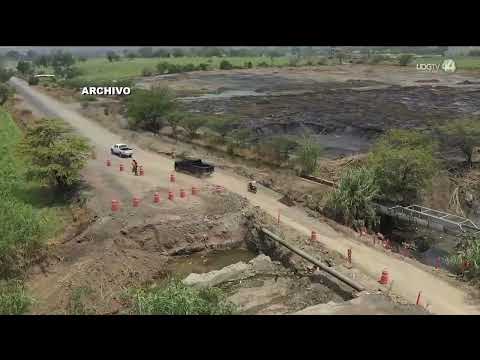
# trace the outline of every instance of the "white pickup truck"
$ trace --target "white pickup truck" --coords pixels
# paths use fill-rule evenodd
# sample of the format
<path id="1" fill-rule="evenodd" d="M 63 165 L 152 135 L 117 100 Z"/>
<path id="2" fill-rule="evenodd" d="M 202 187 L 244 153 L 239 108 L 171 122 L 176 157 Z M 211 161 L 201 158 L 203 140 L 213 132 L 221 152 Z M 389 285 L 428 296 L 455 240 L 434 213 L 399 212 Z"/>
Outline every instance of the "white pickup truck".
<path id="1" fill-rule="evenodd" d="M 111 146 L 111 154 L 117 155 L 123 158 L 124 157 L 129 157 L 131 158 L 133 154 L 133 150 L 125 144 L 115 144 Z"/>

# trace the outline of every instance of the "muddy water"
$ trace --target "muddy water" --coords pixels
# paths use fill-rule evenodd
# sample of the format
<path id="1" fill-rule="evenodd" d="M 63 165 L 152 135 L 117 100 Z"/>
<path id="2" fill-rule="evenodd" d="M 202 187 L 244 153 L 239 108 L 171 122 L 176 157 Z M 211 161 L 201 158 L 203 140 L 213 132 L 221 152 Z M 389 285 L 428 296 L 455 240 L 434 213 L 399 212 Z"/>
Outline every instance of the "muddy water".
<path id="1" fill-rule="evenodd" d="M 201 252 L 186 256 L 178 256 L 170 259 L 167 265 L 167 269 L 170 274 L 176 277 L 183 278 L 187 276 L 191 273 L 206 273 L 214 270 L 218 270 L 229 265 L 242 261 L 247 262 L 254 258 L 256 254 L 246 249 L 236 248 L 238 249 L 222 250 L 217 250 L 206 253 Z"/>

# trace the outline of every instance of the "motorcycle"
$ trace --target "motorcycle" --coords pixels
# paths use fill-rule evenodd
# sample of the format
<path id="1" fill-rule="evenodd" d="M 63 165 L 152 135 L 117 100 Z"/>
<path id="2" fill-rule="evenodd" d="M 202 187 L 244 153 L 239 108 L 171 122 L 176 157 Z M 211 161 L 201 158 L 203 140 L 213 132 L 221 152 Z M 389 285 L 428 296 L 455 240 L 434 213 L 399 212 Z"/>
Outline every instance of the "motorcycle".
<path id="1" fill-rule="evenodd" d="M 253 193 L 257 193 L 257 188 L 256 186 L 249 183 L 248 186 L 248 191 Z"/>

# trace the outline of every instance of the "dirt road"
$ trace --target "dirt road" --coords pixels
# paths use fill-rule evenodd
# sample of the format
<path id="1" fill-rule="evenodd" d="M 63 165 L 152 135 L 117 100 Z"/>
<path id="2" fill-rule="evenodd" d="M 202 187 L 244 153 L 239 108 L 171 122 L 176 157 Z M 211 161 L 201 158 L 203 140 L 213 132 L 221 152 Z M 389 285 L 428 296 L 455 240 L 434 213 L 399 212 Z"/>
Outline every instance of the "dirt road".
<path id="1" fill-rule="evenodd" d="M 90 161 L 89 167 L 99 172 L 109 172 L 108 176 L 113 176 L 127 194 L 118 194 L 120 198 L 128 199 L 132 194 L 144 194 L 149 191 L 188 188 L 194 185 L 203 186 L 209 183 L 221 185 L 227 189 L 245 197 L 254 205 L 258 206 L 274 217 L 281 211 L 281 221 L 309 237 L 312 230 L 316 230 L 319 235 L 319 239 L 327 248 L 345 254 L 348 248 L 352 249 L 354 265 L 372 278 L 377 278 L 383 269 L 387 268 L 394 283 L 392 291 L 414 303 L 420 290 L 430 305 L 429 309 L 436 314 L 480 314 L 480 302 L 478 297 L 473 298 L 464 290 L 456 287 L 423 269 L 367 246 L 338 232 L 328 225 L 313 219 L 300 209 L 287 207 L 277 201 L 281 195 L 261 186 L 257 194 L 248 193 L 246 189 L 247 179 L 219 170 L 210 179 L 202 180 L 182 174 L 177 174 L 177 182 L 173 184 L 169 182 L 169 175 L 173 170 L 172 160 L 154 153 L 135 148 L 135 156 L 145 169 L 145 176 L 141 177 L 127 176 L 118 172 L 118 163 L 123 162 L 129 171 L 129 160 L 113 158 L 111 169 L 104 166 L 106 158 L 110 158 L 109 145 L 122 142 L 121 138 L 92 121 L 67 108 L 67 106 L 27 85 L 23 80 L 12 78 L 11 83 L 30 105 L 49 116 L 62 118 L 81 134 L 90 140 L 95 149 L 97 158 Z M 102 206 L 105 211 L 109 211 L 110 203 L 106 201 Z"/>

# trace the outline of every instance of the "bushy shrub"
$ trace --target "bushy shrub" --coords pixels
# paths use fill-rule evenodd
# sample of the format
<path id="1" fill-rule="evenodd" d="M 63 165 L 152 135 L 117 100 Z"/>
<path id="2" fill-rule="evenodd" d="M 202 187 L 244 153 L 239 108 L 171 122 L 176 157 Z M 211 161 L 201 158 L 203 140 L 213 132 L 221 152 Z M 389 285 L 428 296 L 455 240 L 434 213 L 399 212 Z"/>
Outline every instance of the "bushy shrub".
<path id="1" fill-rule="evenodd" d="M 327 207 L 333 210 L 336 216 L 343 220 L 348 226 L 353 225 L 358 228 L 365 226 L 370 227 L 376 226 L 379 220 L 377 216 L 373 203 L 374 198 L 377 196 L 379 189 L 375 182 L 375 176 L 373 171 L 366 168 L 360 168 L 356 169 L 349 169 L 343 174 L 337 187 L 330 197 L 327 202 Z"/>
<path id="2" fill-rule="evenodd" d="M 269 64 L 267 62 L 263 61 L 261 63 L 260 61 L 257 65 L 258 67 L 262 67 L 264 68 L 269 67 Z"/>
<path id="3" fill-rule="evenodd" d="M 39 78 L 34 76 L 30 76 L 28 80 L 28 84 L 32 86 L 40 84 L 39 83 Z"/>
<path id="4" fill-rule="evenodd" d="M 191 63 L 188 63 L 183 66 L 183 72 L 188 72 L 195 71 L 196 69 L 195 65 Z"/>
<path id="5" fill-rule="evenodd" d="M 142 76 L 146 77 L 151 76 L 152 76 L 154 71 L 152 70 L 154 69 L 149 68 L 146 68 L 142 69 Z"/>
<path id="6" fill-rule="evenodd" d="M 317 62 L 317 65 L 322 65 L 320 66 L 327 65 L 327 59 L 325 58 L 319 58 Z"/>
<path id="7" fill-rule="evenodd" d="M 222 60 L 220 63 L 219 68 L 222 70 L 229 70 L 233 69 L 233 65 L 230 62 L 226 60 Z"/>
<path id="8" fill-rule="evenodd" d="M 478 279 L 480 276 L 480 234 L 464 234 L 458 247 L 457 253 L 447 258 L 447 262 L 454 271 L 459 274 L 463 274 L 468 279 Z"/>
<path id="9" fill-rule="evenodd" d="M 402 54 L 398 59 L 399 65 L 404 66 L 405 66 L 412 62 L 414 58 L 415 57 L 411 54 Z"/>
<path id="10" fill-rule="evenodd" d="M 169 67 L 169 63 L 167 62 L 159 62 L 156 66 L 157 72 L 160 74 L 164 74 L 168 72 Z"/>
<path id="11" fill-rule="evenodd" d="M 208 64 L 204 63 L 200 63 L 198 66 L 198 70 L 204 71 L 208 70 L 209 66 Z"/>

